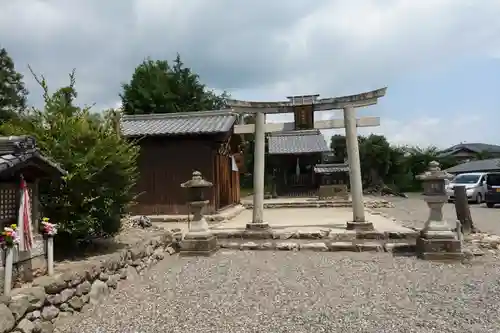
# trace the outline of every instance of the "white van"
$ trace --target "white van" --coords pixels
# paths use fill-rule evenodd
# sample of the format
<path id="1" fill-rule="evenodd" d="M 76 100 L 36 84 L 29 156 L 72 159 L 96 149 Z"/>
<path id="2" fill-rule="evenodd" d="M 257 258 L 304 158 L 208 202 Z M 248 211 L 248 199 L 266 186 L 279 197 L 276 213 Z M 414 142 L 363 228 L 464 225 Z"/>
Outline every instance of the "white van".
<path id="1" fill-rule="evenodd" d="M 476 203 L 480 204 L 484 201 L 487 190 L 486 179 L 486 173 L 464 173 L 458 175 L 453 179 L 450 182 L 446 187 L 448 198 L 450 202 L 454 200 L 454 186 L 459 185 L 465 186 L 468 200 Z"/>

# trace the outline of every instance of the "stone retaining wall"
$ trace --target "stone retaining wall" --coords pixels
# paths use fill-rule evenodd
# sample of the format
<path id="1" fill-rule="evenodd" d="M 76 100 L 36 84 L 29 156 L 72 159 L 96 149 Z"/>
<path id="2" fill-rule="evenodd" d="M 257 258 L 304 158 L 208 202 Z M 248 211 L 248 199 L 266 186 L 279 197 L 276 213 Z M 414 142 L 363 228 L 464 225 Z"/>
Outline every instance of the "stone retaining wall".
<path id="1" fill-rule="evenodd" d="M 415 241 L 419 234 L 419 232 L 414 230 L 409 230 L 406 232 L 391 232 L 369 231 L 350 231 L 338 233 L 328 230 L 306 231 L 297 231 L 291 232 L 279 230 L 251 231 L 235 229 L 237 230 L 212 230 L 212 232 L 219 240 L 228 239 L 310 239 L 328 239 L 334 241 L 374 240 L 411 240 Z"/>
<path id="2" fill-rule="evenodd" d="M 134 245 L 110 256 L 102 262 L 85 265 L 77 269 L 57 273 L 53 276 L 43 276 L 35 279 L 31 286 L 14 289 L 9 297 L 0 296 L 0 333 L 15 332 L 30 333 L 39 332 L 44 333 L 53 332 L 57 320 L 83 310 L 92 304 L 96 304 L 109 295 L 110 290 L 117 288 L 120 280 L 125 279 L 132 274 L 136 274 L 163 259 L 165 255 L 171 255 L 177 252 L 179 236 L 168 232 L 164 234 Z"/>
<path id="3" fill-rule="evenodd" d="M 281 251 L 306 251 L 329 252 L 342 252 L 346 251 L 353 252 L 387 252 L 410 253 L 415 252 L 415 243 L 387 243 L 372 241 L 374 242 L 356 242 L 342 241 L 338 242 L 324 241 L 313 242 L 281 241 L 269 241 L 265 242 L 261 241 L 248 241 L 246 242 L 227 241 L 218 243 L 221 248 L 236 250 L 268 250 L 272 251 L 276 250 Z"/>
<path id="4" fill-rule="evenodd" d="M 223 240 L 219 240 L 218 244 L 222 249 L 247 251 L 252 250 L 263 251 L 261 250 L 274 251 L 305 251 L 328 252 L 386 252 L 401 256 L 413 256 L 417 254 L 415 242 L 409 241 L 405 241 L 397 242 L 393 241 L 389 242 L 381 240 L 375 240 L 369 241 L 365 240 L 351 241 L 327 241 L 319 240 L 316 242 L 304 242 L 299 240 L 277 241 L 270 240 L 266 241 L 261 240 L 249 241 Z M 466 260 L 478 256 L 482 256 L 486 253 L 473 244 L 466 242 L 463 245 L 463 251 Z M 498 254 L 498 249 L 495 250 L 491 249 L 489 251 L 494 254 Z"/>

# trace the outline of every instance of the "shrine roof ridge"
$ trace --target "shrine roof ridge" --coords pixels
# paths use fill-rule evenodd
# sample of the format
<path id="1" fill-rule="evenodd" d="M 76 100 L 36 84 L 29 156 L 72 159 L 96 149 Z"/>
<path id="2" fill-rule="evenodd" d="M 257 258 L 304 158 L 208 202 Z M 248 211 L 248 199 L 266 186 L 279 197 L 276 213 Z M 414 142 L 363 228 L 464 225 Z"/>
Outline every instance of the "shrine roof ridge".
<path id="1" fill-rule="evenodd" d="M 331 151 L 324 137 L 318 129 L 314 129 L 312 130 L 300 130 L 284 132 L 278 132 L 274 133 L 268 137 L 268 150 L 269 154 L 298 154 L 321 153 Z"/>
<path id="2" fill-rule="evenodd" d="M 209 113 L 200 115 L 194 112 L 191 114 L 185 114 L 181 115 L 175 114 L 154 114 L 126 116 L 121 119 L 120 124 L 122 134 L 127 137 L 144 136 L 186 135 L 187 134 L 195 135 L 202 134 L 213 134 L 227 132 L 231 130 L 237 120 L 237 116 L 228 112 L 220 114 Z"/>
<path id="3" fill-rule="evenodd" d="M 39 161 L 47 167 L 55 171 L 61 175 L 66 175 L 67 171 L 63 169 L 60 165 L 42 154 L 37 147 L 35 138 L 26 134 L 21 136 L 10 136 L 8 137 L 0 136 L 0 174 L 16 168 L 23 163 L 28 163 L 29 161 L 34 159 Z"/>
<path id="4" fill-rule="evenodd" d="M 295 136 L 314 135 L 320 135 L 321 133 L 319 129 L 308 129 L 306 130 L 294 130 L 277 132 L 273 132 L 269 133 L 269 136 Z"/>
<path id="5" fill-rule="evenodd" d="M 123 114 L 121 117 L 121 122 L 134 121 L 154 120 L 173 119 L 183 118 L 202 117 L 207 117 L 223 115 L 232 115 L 233 113 L 231 109 L 220 110 L 216 110 L 196 111 L 189 112 L 167 113 L 138 114 L 130 115 Z M 236 115 L 236 113 L 233 114 Z"/>

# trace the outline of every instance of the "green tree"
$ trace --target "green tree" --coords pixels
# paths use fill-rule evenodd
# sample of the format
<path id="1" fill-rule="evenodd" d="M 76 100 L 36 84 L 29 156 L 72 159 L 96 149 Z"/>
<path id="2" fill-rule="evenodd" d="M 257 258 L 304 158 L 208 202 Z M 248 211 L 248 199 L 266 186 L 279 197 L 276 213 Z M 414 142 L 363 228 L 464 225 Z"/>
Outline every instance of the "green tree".
<path id="1" fill-rule="evenodd" d="M 200 82 L 198 75 L 192 72 L 190 68 L 184 66 L 179 55 L 177 57 L 171 66 L 166 60 L 155 60 L 147 59 L 140 64 L 135 70 L 130 82 L 122 85 L 123 90 L 120 96 L 122 101 L 123 111 L 127 115 L 136 114 L 167 113 L 185 112 L 220 109 L 224 107 L 227 94 L 218 95 L 207 89 L 205 85 Z"/>
<path id="2" fill-rule="evenodd" d="M 495 157 L 496 156 L 489 151 L 484 150 L 477 153 L 476 154 L 475 159 L 477 160 L 481 160 L 490 159 Z"/>
<path id="3" fill-rule="evenodd" d="M 23 81 L 23 75 L 19 73 L 15 70 L 14 62 L 8 54 L 5 48 L 1 48 L 0 51 L 0 122 L 6 121 L 14 117 L 15 117 L 26 109 L 26 104 L 28 92 L 25 87 Z"/>
<path id="4" fill-rule="evenodd" d="M 59 225 L 58 241 L 72 244 L 112 235 L 119 231 L 121 218 L 125 214 L 129 203 L 134 199 L 133 187 L 137 178 L 136 159 L 138 152 L 138 147 L 122 138 L 118 133 L 113 114 L 109 112 L 103 115 L 90 112 L 89 108 L 80 108 L 73 103 L 76 97 L 74 73 L 71 73 L 69 86 L 60 89 L 53 94 L 49 94 L 45 80 L 36 78 L 44 90 L 45 107 L 41 110 L 33 110 L 27 118 L 15 119 L 2 125 L 0 129 L 4 135 L 30 134 L 34 136 L 42 152 L 60 164 L 69 173 L 62 182 L 48 182 L 41 185 L 41 202 L 44 214 Z"/>
<path id="5" fill-rule="evenodd" d="M 340 162 L 347 160 L 347 152 L 346 139 L 344 135 L 336 134 L 331 137 L 330 148 L 334 154 L 337 161 Z"/>
<path id="6" fill-rule="evenodd" d="M 367 137 L 359 137 L 359 148 L 361 160 L 361 166 L 364 178 L 364 182 L 369 186 L 379 186 L 383 184 L 387 178 L 391 165 L 391 147 L 385 136 L 372 134 Z"/>
<path id="7" fill-rule="evenodd" d="M 423 149 L 419 147 L 397 146 L 391 145 L 388 141 L 385 136 L 373 134 L 367 137 L 358 136 L 363 183 L 366 188 L 382 188 L 387 186 L 398 191 L 410 191 L 421 190 L 421 182 L 416 179 L 416 175 L 423 173 L 427 170 L 429 162 L 433 160 L 440 161 L 443 170 L 457 164 L 456 159 L 452 158 L 440 158 L 436 147 L 429 147 Z M 334 135 L 331 139 L 330 147 L 339 160 L 347 157 L 345 136 L 341 135 Z"/>

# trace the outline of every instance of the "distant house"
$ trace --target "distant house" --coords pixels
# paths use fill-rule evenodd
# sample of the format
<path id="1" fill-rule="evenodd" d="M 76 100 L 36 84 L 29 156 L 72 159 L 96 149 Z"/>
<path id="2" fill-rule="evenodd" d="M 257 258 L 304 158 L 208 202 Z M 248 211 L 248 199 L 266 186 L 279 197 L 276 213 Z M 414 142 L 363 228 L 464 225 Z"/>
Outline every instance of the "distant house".
<path id="1" fill-rule="evenodd" d="M 448 173 L 455 174 L 475 172 L 500 172 L 500 158 L 496 158 L 492 159 L 489 159 L 472 161 L 459 164 L 446 170 Z"/>
<path id="2" fill-rule="evenodd" d="M 487 154 L 491 158 L 500 158 L 500 146 L 496 145 L 480 143 L 461 143 L 441 151 L 439 157 L 453 157 L 463 162 L 471 161 L 472 160 L 477 159 L 478 155 L 483 154 Z"/>

